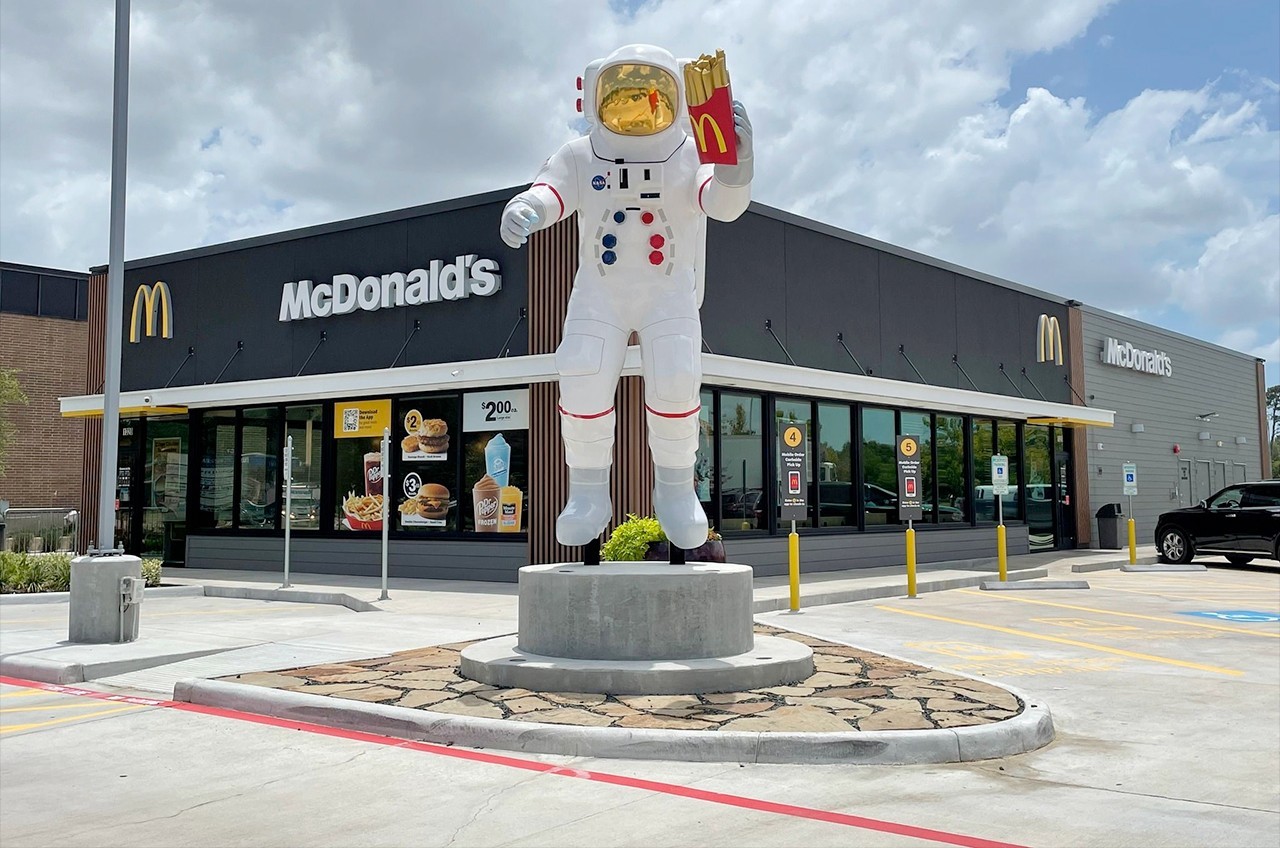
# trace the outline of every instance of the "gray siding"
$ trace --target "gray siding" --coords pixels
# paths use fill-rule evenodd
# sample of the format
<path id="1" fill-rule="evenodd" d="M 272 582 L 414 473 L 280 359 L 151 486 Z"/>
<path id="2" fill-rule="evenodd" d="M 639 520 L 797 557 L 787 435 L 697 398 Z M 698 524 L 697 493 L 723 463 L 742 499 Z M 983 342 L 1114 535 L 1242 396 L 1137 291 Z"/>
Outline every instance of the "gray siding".
<path id="1" fill-rule="evenodd" d="M 1087 307 L 1082 310 L 1085 393 L 1090 406 L 1116 410 L 1115 428 L 1088 428 L 1088 471 L 1091 512 L 1108 502 L 1121 502 L 1128 514 L 1127 499 L 1123 497 L 1122 464 L 1129 461 L 1137 463 L 1139 493 L 1133 503 L 1138 543 L 1149 545 L 1159 513 L 1192 504 L 1229 483 L 1261 479 L 1255 358 Z M 1172 359 L 1172 376 L 1158 376 L 1104 364 L 1100 359 L 1108 336 L 1146 350 L 1160 350 Z M 1196 416 L 1214 412 L 1219 414 L 1205 422 Z M 1133 424 L 1143 425 L 1144 432 L 1132 433 Z M 1211 435 L 1206 441 L 1198 437 L 1203 431 Z M 1245 444 L 1236 444 L 1236 437 L 1244 437 Z M 1182 451 L 1174 455 L 1175 443 Z"/>

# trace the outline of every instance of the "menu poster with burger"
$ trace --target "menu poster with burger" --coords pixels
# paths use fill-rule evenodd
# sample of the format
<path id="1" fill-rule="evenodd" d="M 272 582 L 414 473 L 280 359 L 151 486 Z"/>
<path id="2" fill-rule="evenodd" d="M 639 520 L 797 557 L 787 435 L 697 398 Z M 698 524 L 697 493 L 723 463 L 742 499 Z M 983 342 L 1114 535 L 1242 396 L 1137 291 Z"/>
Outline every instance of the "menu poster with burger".
<path id="1" fill-rule="evenodd" d="M 449 531 L 458 529 L 457 486 L 459 446 L 456 440 L 459 427 L 459 401 L 456 395 L 408 397 L 398 402 L 396 416 L 400 456 L 394 492 L 394 501 L 400 529 L 427 531 Z"/>
<path id="2" fill-rule="evenodd" d="M 404 478 L 402 486 L 403 498 L 399 505 L 400 521 L 402 528 L 425 528 L 448 529 L 450 512 L 455 504 L 448 487 L 441 483 L 433 482 L 424 482 L 418 472 L 409 472 Z"/>

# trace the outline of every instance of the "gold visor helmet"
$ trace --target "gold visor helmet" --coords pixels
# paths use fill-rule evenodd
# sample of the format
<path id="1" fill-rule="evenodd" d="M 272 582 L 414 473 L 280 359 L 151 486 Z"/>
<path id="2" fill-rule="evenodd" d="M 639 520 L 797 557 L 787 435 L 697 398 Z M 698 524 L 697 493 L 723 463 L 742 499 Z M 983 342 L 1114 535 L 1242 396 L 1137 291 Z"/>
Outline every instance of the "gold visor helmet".
<path id="1" fill-rule="evenodd" d="M 669 127 L 673 122 L 679 100 L 677 82 L 672 74 L 659 66 L 643 64 L 620 64 L 603 69 L 598 79 L 596 97 L 599 118 L 604 127 L 620 135 L 633 136 L 653 135 Z"/>

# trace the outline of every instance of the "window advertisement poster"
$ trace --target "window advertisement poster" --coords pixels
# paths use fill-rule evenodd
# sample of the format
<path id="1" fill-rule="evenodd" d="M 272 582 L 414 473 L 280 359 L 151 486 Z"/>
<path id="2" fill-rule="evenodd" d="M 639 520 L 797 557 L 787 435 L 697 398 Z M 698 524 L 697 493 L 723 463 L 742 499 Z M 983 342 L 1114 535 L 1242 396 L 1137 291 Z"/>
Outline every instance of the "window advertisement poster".
<path id="1" fill-rule="evenodd" d="M 355 531 L 381 531 L 382 515 L 384 492 L 384 472 L 381 453 L 382 432 L 391 422 L 391 401 L 387 399 L 340 402 L 334 404 L 335 454 L 335 481 L 338 493 L 336 518 L 339 529 Z"/>
<path id="2" fill-rule="evenodd" d="M 486 533 L 518 533 L 524 531 L 525 524 L 528 459 L 529 393 L 527 389 L 470 392 L 462 396 L 462 415 L 465 497 L 461 499 L 465 520 L 463 529 Z"/>
<path id="3" fill-rule="evenodd" d="M 455 395 L 409 398 L 398 401 L 395 417 L 399 430 L 393 432 L 392 451 L 399 451 L 394 493 L 400 530 L 456 531 L 458 527 L 457 493 L 458 459 L 461 441 L 459 432 L 459 398 Z"/>

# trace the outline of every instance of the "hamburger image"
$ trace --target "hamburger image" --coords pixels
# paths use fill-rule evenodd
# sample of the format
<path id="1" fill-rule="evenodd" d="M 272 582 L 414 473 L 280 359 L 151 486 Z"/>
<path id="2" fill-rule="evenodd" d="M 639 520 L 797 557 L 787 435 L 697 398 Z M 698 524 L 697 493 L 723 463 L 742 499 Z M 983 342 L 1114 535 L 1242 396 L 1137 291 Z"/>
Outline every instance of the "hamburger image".
<path id="1" fill-rule="evenodd" d="M 425 419 L 417 433 L 419 446 L 422 451 L 435 454 L 444 453 L 448 450 L 449 439 L 447 423 L 441 419 Z"/>
<path id="2" fill-rule="evenodd" d="M 450 492 L 445 486 L 435 483 L 428 483 L 423 486 L 416 497 L 418 515 L 425 519 L 434 520 L 441 520 L 445 518 L 448 512 L 450 499 Z"/>

